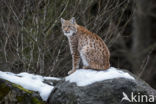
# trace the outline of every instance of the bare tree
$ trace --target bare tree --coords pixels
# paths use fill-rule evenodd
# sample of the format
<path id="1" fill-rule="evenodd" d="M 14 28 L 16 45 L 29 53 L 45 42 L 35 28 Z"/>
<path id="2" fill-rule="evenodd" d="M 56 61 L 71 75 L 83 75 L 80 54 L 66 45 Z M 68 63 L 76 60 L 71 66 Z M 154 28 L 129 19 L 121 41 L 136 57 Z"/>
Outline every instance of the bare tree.
<path id="1" fill-rule="evenodd" d="M 134 4 L 132 0 L 0 0 L 0 66 L 0 70 L 16 72 L 20 72 L 24 71 L 34 73 L 42 74 L 52 76 L 65 76 L 71 68 L 71 57 L 66 37 L 62 35 L 60 20 L 61 17 L 68 19 L 74 16 L 79 24 L 84 26 L 91 31 L 96 33 L 101 36 L 108 46 L 111 52 L 111 65 L 115 67 L 124 68 L 129 70 L 136 74 L 150 83 L 154 83 L 155 74 L 154 69 L 156 64 L 153 62 L 156 62 L 155 53 L 155 42 L 156 38 L 154 34 L 155 34 L 155 19 L 156 15 L 155 6 L 155 0 L 134 0 Z M 132 11 L 133 7 L 135 9 Z"/>
<path id="2" fill-rule="evenodd" d="M 133 22 L 134 20 L 133 29 L 133 43 L 132 47 L 133 61 L 133 72 L 140 76 L 144 79 L 150 83 L 154 83 L 152 84 L 156 89 L 155 82 L 156 74 L 155 70 L 156 64 L 154 64 L 156 61 L 156 52 L 155 54 L 156 48 L 156 41 L 155 43 L 156 35 L 155 37 L 156 31 L 156 1 L 154 0 L 135 0 L 136 7 L 134 11 L 134 17 Z"/>

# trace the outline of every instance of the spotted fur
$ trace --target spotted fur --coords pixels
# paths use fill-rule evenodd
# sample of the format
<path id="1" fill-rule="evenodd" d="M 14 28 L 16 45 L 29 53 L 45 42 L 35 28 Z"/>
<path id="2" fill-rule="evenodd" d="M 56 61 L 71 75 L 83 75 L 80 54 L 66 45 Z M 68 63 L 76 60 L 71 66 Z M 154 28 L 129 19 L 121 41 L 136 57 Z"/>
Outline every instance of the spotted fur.
<path id="1" fill-rule="evenodd" d="M 77 24 L 74 18 L 74 17 L 69 20 L 65 20 L 61 18 L 62 28 L 64 35 L 67 36 L 69 42 L 71 54 L 72 56 L 72 70 L 67 73 L 70 74 L 76 71 L 77 68 L 79 68 L 80 57 L 83 63 L 83 68 L 88 69 L 92 69 L 101 70 L 108 69 L 110 66 L 109 60 L 110 58 L 110 53 L 106 45 L 102 39 L 96 34 L 91 32 L 84 27 Z"/>

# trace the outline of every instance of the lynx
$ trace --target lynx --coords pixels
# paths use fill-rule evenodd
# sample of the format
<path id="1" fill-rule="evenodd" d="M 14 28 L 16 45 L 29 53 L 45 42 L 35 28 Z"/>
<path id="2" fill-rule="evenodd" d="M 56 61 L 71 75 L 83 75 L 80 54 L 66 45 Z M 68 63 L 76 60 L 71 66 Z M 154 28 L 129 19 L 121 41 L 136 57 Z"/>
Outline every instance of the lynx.
<path id="1" fill-rule="evenodd" d="M 91 32 L 84 27 L 77 24 L 75 19 L 73 16 L 70 20 L 66 20 L 62 18 L 61 17 L 62 28 L 64 35 L 67 36 L 69 42 L 71 55 L 72 55 L 72 70 L 69 71 L 68 74 L 71 74 L 76 71 L 79 67 L 80 58 L 82 61 L 84 70 L 85 69 L 90 69 L 101 70 L 108 69 L 110 66 L 109 60 L 110 58 L 110 53 L 106 45 L 102 39 L 96 34 Z"/>

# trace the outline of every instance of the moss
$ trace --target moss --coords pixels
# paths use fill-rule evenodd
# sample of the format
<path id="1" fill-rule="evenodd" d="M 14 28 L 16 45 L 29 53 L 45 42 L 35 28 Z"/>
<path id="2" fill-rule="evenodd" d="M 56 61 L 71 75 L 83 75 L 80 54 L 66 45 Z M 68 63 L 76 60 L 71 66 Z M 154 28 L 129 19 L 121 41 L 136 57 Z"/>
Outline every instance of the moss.
<path id="1" fill-rule="evenodd" d="M 27 103 L 36 104 L 45 104 L 45 102 L 42 102 L 44 101 L 37 99 L 39 98 L 27 96 L 23 95 L 25 96 L 17 96 L 16 98 L 18 103 L 27 104 Z M 27 98 L 31 100 L 28 100 L 32 102 L 26 102 L 28 101 Z"/>
<path id="2" fill-rule="evenodd" d="M 18 102 L 22 102 L 24 98 L 23 96 L 17 96 L 16 98 Z"/>
<path id="3" fill-rule="evenodd" d="M 37 92 L 30 91 L 26 89 L 19 85 L 12 83 L 9 82 L 9 84 L 7 80 L 5 83 L 2 79 L 2 82 L 0 79 L 0 104 L 3 99 L 4 102 L 8 102 L 9 99 L 9 101 L 14 103 L 15 102 L 19 104 L 45 104 L 45 102 L 43 102 L 40 98 L 40 97 L 35 95 L 36 93 Z M 5 96 L 5 100 L 4 98 Z"/>
<path id="4" fill-rule="evenodd" d="M 19 89 L 24 91 L 28 93 L 32 93 L 32 91 L 26 89 L 19 85 L 13 83 L 12 85 L 17 88 L 19 88 Z"/>
<path id="5" fill-rule="evenodd" d="M 8 94 L 10 90 L 9 85 L 8 87 L 5 83 L 1 83 L 3 84 L 0 84 L 0 100 L 1 100 Z"/>
<path id="6" fill-rule="evenodd" d="M 32 104 L 45 104 L 45 103 L 37 98 L 33 97 L 32 100 Z"/>

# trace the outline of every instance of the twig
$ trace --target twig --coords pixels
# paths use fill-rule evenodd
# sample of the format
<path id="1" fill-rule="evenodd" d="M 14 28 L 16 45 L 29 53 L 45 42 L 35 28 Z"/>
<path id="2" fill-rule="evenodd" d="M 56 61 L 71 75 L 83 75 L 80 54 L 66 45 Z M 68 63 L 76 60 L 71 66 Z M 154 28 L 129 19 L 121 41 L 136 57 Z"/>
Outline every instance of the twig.
<path id="1" fill-rule="evenodd" d="M 150 59 L 150 55 L 152 52 L 151 50 L 145 59 L 144 58 L 142 65 L 140 67 L 141 72 L 138 74 L 139 79 L 143 74 L 148 64 Z M 141 71 L 141 69 L 142 69 L 142 70 Z"/>

